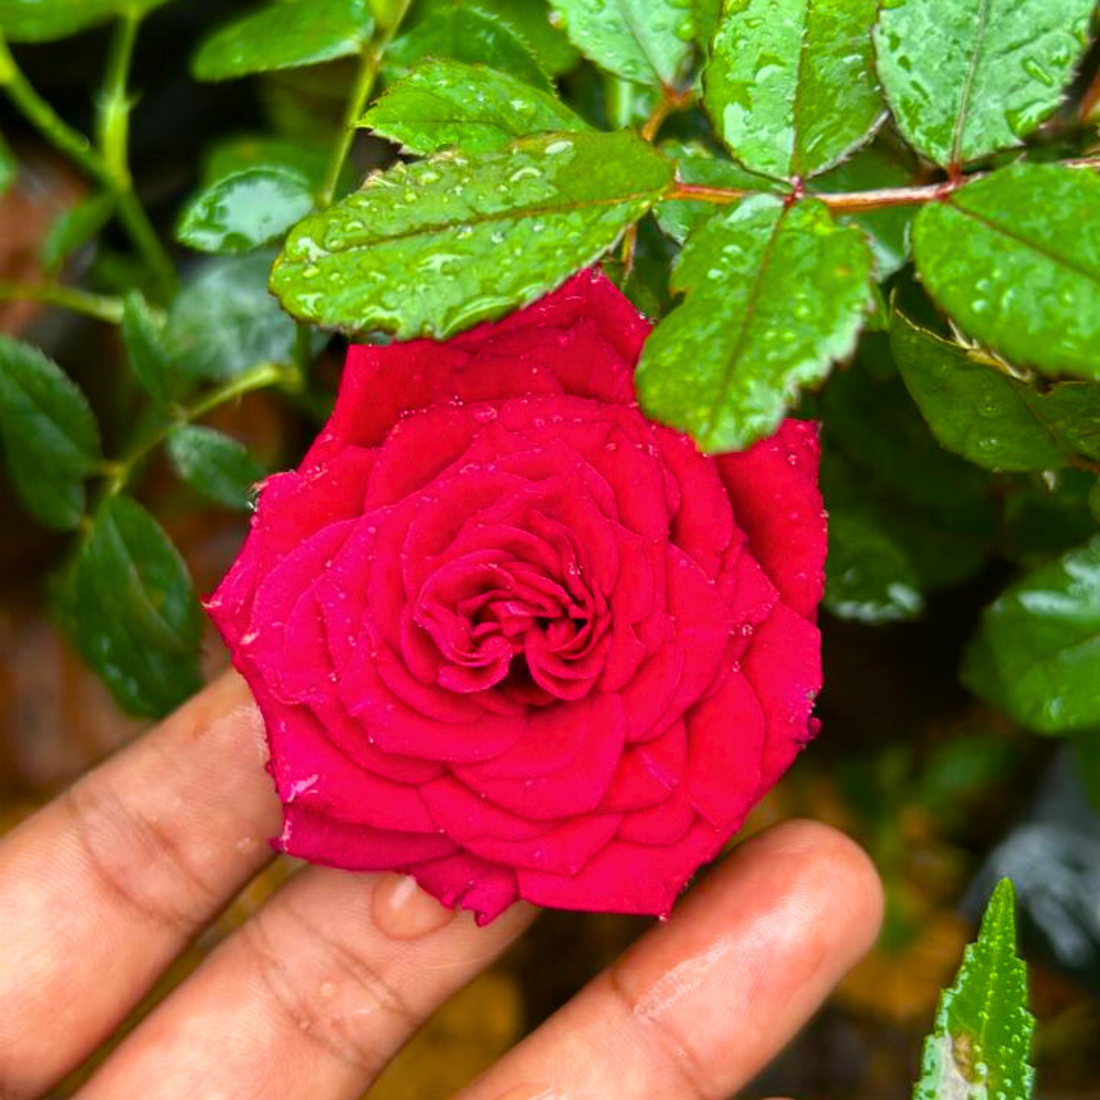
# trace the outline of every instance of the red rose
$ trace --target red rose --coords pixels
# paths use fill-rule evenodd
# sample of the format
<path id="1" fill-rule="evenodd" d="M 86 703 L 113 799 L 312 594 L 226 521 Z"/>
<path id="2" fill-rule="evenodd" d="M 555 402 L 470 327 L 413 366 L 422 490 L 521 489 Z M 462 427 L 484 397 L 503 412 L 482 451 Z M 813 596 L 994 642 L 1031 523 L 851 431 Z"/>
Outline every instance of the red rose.
<path id="1" fill-rule="evenodd" d="M 632 371 L 649 327 L 601 273 L 584 272 L 528 308 L 449 340 L 351 348 L 335 412 L 298 470 L 267 481 L 243 551 L 208 606 L 265 716 L 273 773 L 286 813 L 278 848 L 301 858 L 346 868 L 402 870 L 443 901 L 490 920 L 518 897 L 555 907 L 663 914 L 699 865 L 713 857 L 814 732 L 810 711 L 821 681 L 815 614 L 822 588 L 826 525 L 817 483 L 817 426 L 794 420 L 744 454 L 704 457 L 685 436 L 647 421 L 634 402 Z"/>

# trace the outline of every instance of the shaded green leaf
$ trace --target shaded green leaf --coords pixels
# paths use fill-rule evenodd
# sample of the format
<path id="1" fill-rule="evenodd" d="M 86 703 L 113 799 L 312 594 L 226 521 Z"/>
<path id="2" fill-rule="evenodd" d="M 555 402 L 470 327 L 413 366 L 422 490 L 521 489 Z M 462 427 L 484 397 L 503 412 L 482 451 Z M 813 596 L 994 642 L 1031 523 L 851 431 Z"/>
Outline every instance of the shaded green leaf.
<path id="1" fill-rule="evenodd" d="M 987 906 L 977 941 L 965 949 L 963 961 L 954 983 L 942 992 L 932 1033 L 925 1040 L 920 1077 L 914 1089 L 914 1100 L 984 1100 L 988 1095 L 1004 1100 L 1030 1100 L 1034 1073 L 1028 1061 L 1035 1022 L 1027 1007 L 1027 969 L 1016 953 L 1015 898 L 1010 879 L 1001 879 Z"/>
<path id="2" fill-rule="evenodd" d="M 302 174 L 288 168 L 266 166 L 245 169 L 222 178 L 193 198 L 183 210 L 175 235 L 181 243 L 199 251 L 219 253 L 236 253 L 250 251 L 278 238 L 312 209 L 314 202 L 310 181 Z"/>
<path id="3" fill-rule="evenodd" d="M 1008 587 L 1000 597 L 984 611 L 978 633 L 969 646 L 963 665 L 963 681 L 975 692 L 1006 711 L 1023 724 L 1042 733 L 1056 734 L 1100 727 L 1100 536 L 1039 568 Z"/>
<path id="4" fill-rule="evenodd" d="M 202 187 L 210 187 L 226 176 L 253 168 L 269 168 L 282 169 L 305 176 L 316 189 L 324 179 L 332 151 L 323 144 L 309 145 L 302 142 L 265 134 L 242 133 L 230 136 L 215 143 L 207 152 L 203 161 L 200 177 Z"/>
<path id="5" fill-rule="evenodd" d="M 1028 568 L 1034 568 L 1078 546 L 1096 533 L 1098 519 L 1089 510 L 1090 491 L 1096 483 L 1096 476 L 1084 470 L 1062 469 L 1017 477 L 1002 483 L 1003 501 L 1001 526 L 998 542 L 998 555 Z"/>
<path id="6" fill-rule="evenodd" d="M 238 257 L 213 259 L 200 266 L 175 298 L 169 311 L 166 338 L 180 369 L 193 377 L 216 380 L 228 379 L 263 361 L 286 362 L 291 360 L 296 337 L 295 323 L 281 311 L 266 287 L 272 256 L 265 251 Z"/>
<path id="7" fill-rule="evenodd" d="M 49 41 L 72 35 L 113 18 L 128 10 L 149 11 L 167 2 L 167 0 L 0 0 L 0 27 L 5 38 L 12 42 L 38 42 Z"/>
<path id="8" fill-rule="evenodd" d="M 501 149 L 517 137 L 553 131 L 586 130 L 588 125 L 553 95 L 530 86 L 508 74 L 451 60 L 425 62 L 394 84 L 357 123 L 417 154 L 428 154 L 452 145 L 472 154 Z"/>
<path id="9" fill-rule="evenodd" d="M 520 3 L 510 0 L 477 0 L 477 7 L 504 22 L 531 47 L 541 68 L 551 76 L 558 76 L 573 68 L 580 59 L 580 53 L 569 40 L 557 19 L 552 14 L 546 0 L 524 0 Z"/>
<path id="10" fill-rule="evenodd" d="M 1057 165 L 1019 164 L 999 170 L 958 190 L 946 201 L 926 204 L 913 224 L 913 250 L 920 276 L 934 299 L 970 335 L 1018 365 L 1100 379 L 1100 217 L 1100 175 Z"/>
<path id="11" fill-rule="evenodd" d="M 914 148 L 941 166 L 964 164 L 1018 143 L 1056 109 L 1085 45 L 1095 0 L 950 0 L 941 4 L 922 0 L 893 0 L 883 6 L 874 35 L 880 80 L 900 131 Z"/>
<path id="12" fill-rule="evenodd" d="M 547 91 L 551 91 L 551 82 L 539 63 L 529 43 L 507 22 L 477 7 L 441 4 L 433 6 L 430 15 L 393 40 L 386 53 L 385 67 L 389 79 L 404 76 L 417 62 L 430 58 L 446 58 L 472 64 L 483 64 L 490 68 L 507 72 L 525 83 Z"/>
<path id="13" fill-rule="evenodd" d="M 600 0 L 551 0 L 552 6 L 561 18 L 567 35 L 584 54 L 602 68 L 627 80 L 643 84 L 674 86 L 691 52 L 693 20 L 690 0 L 615 0 L 611 4 Z"/>
<path id="14" fill-rule="evenodd" d="M 167 449 L 174 468 L 181 478 L 204 496 L 229 508 L 247 511 L 252 487 L 265 476 L 265 471 L 240 442 L 217 430 L 197 425 L 181 425 L 168 436 Z"/>
<path id="15" fill-rule="evenodd" d="M 720 24 L 722 8 L 722 0 L 692 0 L 691 7 L 695 40 L 705 54 L 709 54 L 711 44 Z"/>
<path id="16" fill-rule="evenodd" d="M 672 165 L 631 132 L 557 134 L 518 140 L 507 150 L 473 159 L 452 152 L 370 176 L 362 189 L 292 230 L 272 273 L 271 286 L 292 314 L 327 325 L 350 329 L 383 328 L 403 338 L 426 335 L 444 338 L 481 320 L 496 317 L 541 295 L 578 269 L 592 262 L 672 184 Z"/>
<path id="17" fill-rule="evenodd" d="M 129 291 L 124 300 L 122 333 L 132 372 L 143 389 L 158 402 L 167 402 L 176 396 L 178 383 L 173 370 L 171 351 L 167 340 L 165 318 L 154 313 L 139 291 Z"/>
<path id="18" fill-rule="evenodd" d="M 1057 468 L 1070 464 L 1076 455 L 1100 459 L 1100 385 L 1083 382 L 1058 383 L 1043 391 L 1013 377 L 988 356 L 943 339 L 915 325 L 899 313 L 894 315 L 891 327 L 894 356 L 908 388 L 937 438 L 945 447 L 988 469 L 1025 471 Z"/>
<path id="19" fill-rule="evenodd" d="M 760 194 L 705 222 L 688 240 L 673 271 L 671 289 L 687 295 L 648 338 L 636 375 L 640 401 L 648 414 L 689 433 L 705 451 L 738 450 L 773 432 L 801 386 L 822 380 L 833 363 L 852 352 L 863 319 L 870 307 L 871 251 L 861 230 L 836 225 L 825 205 L 811 199 L 788 206 L 779 198 Z"/>
<path id="20" fill-rule="evenodd" d="M 3 439 L 8 473 L 31 512 L 47 525 L 65 530 L 76 526 L 83 514 L 85 499 L 83 482 L 101 459 L 99 436 L 95 418 L 83 394 L 57 364 L 33 347 L 0 334 L 0 435 Z"/>
<path id="21" fill-rule="evenodd" d="M 877 0 L 727 0 L 704 77 L 704 103 L 720 137 L 739 161 L 752 170 L 778 178 L 811 177 L 831 167 L 870 138 L 885 112 L 874 74 L 870 32 L 877 11 Z"/>
<path id="22" fill-rule="evenodd" d="M 42 263 L 48 272 L 55 273 L 70 255 L 94 237 L 109 221 L 114 211 L 115 201 L 113 195 L 101 194 L 80 201 L 53 222 L 41 248 Z"/>
<path id="23" fill-rule="evenodd" d="M 726 158 L 716 156 L 700 142 L 684 142 L 669 141 L 660 143 L 662 153 L 676 162 L 676 175 L 679 182 L 748 190 L 775 190 L 779 185 L 774 181 L 752 173 Z M 659 225 L 677 243 L 683 244 L 691 231 L 716 212 L 715 203 L 693 200 L 670 200 L 662 202 L 656 209 L 655 215 Z"/>
<path id="24" fill-rule="evenodd" d="M 374 23 L 369 0 L 325 0 L 319 3 L 306 0 L 280 0 L 257 9 L 221 27 L 202 43 L 192 59 L 192 73 L 196 80 L 212 81 L 236 78 L 251 74 L 305 66 L 359 54 L 372 35 Z"/>
<path id="25" fill-rule="evenodd" d="M 14 181 L 18 172 L 18 164 L 14 154 L 0 133 L 0 196 L 1 198 Z"/>
<path id="26" fill-rule="evenodd" d="M 130 713 L 158 717 L 180 704 L 201 686 L 199 660 L 202 620 L 194 589 L 183 560 L 159 525 L 136 501 L 124 496 L 109 497 L 95 514 L 90 533 L 80 548 L 63 599 L 71 605 L 62 609 L 63 622 L 79 650 L 108 686 L 119 705 Z"/>

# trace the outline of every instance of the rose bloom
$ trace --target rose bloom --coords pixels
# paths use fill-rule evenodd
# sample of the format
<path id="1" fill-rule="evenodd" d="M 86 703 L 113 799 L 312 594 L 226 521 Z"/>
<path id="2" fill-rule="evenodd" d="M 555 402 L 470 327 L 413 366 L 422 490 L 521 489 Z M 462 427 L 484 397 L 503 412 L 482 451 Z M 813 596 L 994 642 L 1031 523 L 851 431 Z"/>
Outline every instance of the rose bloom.
<path id="1" fill-rule="evenodd" d="M 306 860 L 344 868 L 405 871 L 446 905 L 472 909 L 483 924 L 520 897 L 543 906 L 664 915 L 699 865 L 713 858 L 816 730 L 810 708 L 822 681 L 816 611 L 823 585 L 825 517 L 817 484 L 817 425 L 788 419 L 775 436 L 740 454 L 703 457 L 686 436 L 646 420 L 635 402 L 632 373 L 650 326 L 602 274 L 589 270 L 528 307 L 442 343 L 428 340 L 351 348 L 334 413 L 299 468 L 264 483 L 245 547 L 207 606 L 264 713 L 274 780 L 286 814 L 275 848 Z"/>

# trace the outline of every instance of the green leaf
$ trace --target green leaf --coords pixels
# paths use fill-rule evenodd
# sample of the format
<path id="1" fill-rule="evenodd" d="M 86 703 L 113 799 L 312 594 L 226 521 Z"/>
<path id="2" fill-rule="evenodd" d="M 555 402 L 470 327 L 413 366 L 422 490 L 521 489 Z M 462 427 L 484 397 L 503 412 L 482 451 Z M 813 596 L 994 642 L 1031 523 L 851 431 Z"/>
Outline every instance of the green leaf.
<path id="1" fill-rule="evenodd" d="M 144 13 L 164 4 L 168 0 L 0 0 L 0 28 L 9 42 L 39 42 L 50 41 L 72 35 L 133 9 Z"/>
<path id="2" fill-rule="evenodd" d="M 243 133 L 219 140 L 208 149 L 203 161 L 200 177 L 201 186 L 209 188 L 226 176 L 249 169 L 260 168 L 281 169 L 305 176 L 315 189 L 319 189 L 327 169 L 331 151 L 324 145 L 306 145 L 301 142 L 264 134 Z"/>
<path id="3" fill-rule="evenodd" d="M 1003 1100 L 1030 1100 L 1034 1073 L 1028 1061 L 1035 1022 L 1027 1007 L 1027 969 L 1016 953 L 1015 900 L 1011 880 L 1001 879 L 987 906 L 977 941 L 967 947 L 954 984 L 942 992 L 933 1030 L 925 1040 L 920 1077 L 914 1089 L 914 1100 L 984 1100 L 987 1096 Z"/>
<path id="4" fill-rule="evenodd" d="M 124 303 L 122 333 L 132 372 L 143 389 L 159 403 L 169 402 L 177 395 L 178 383 L 173 370 L 173 359 L 165 331 L 166 323 L 164 318 L 153 313 L 142 294 L 134 289 L 125 296 Z"/>
<path id="5" fill-rule="evenodd" d="M 893 0 L 883 6 L 874 35 L 880 80 L 900 131 L 913 147 L 940 166 L 967 164 L 1002 148 L 1016 146 L 1058 107 L 1086 43 L 1095 0 L 947 0 L 938 4 L 923 0 Z"/>
<path id="6" fill-rule="evenodd" d="M 198 663 L 202 628 L 201 614 L 185 563 L 160 526 L 136 501 L 124 496 L 108 497 L 94 517 L 90 533 L 80 548 L 63 598 L 62 619 L 79 651 L 106 683 L 119 705 L 131 713 L 156 717 L 168 713 L 202 686 Z"/>
<path id="7" fill-rule="evenodd" d="M 192 377 L 216 380 L 226 380 L 264 361 L 290 362 L 296 338 L 295 324 L 282 312 L 266 287 L 272 259 L 270 252 L 262 251 L 238 257 L 213 259 L 200 266 L 174 300 L 169 311 L 166 338 L 180 368 Z"/>
<path id="8" fill-rule="evenodd" d="M 115 203 L 114 196 L 101 194 L 80 201 L 53 222 L 42 246 L 41 255 L 43 264 L 49 274 L 55 273 L 70 255 L 94 237 L 107 223 L 113 214 Z"/>
<path id="9" fill-rule="evenodd" d="M 312 209 L 314 201 L 310 180 L 301 173 L 286 168 L 266 166 L 246 169 L 222 178 L 193 198 L 183 211 L 176 232 L 177 240 L 195 250 L 216 253 L 235 253 L 251 251 L 278 238 Z"/>
<path id="10" fill-rule="evenodd" d="M 722 9 L 722 0 L 692 0 L 691 5 L 695 38 L 696 42 L 702 49 L 705 55 L 709 55 L 711 45 L 720 24 Z"/>
<path id="11" fill-rule="evenodd" d="M 600 256 L 672 183 L 672 165 L 633 133 L 580 133 L 520 139 L 507 150 L 475 159 L 451 152 L 371 176 L 358 192 L 294 227 L 274 268 L 270 284 L 291 314 L 325 325 L 357 330 L 382 327 L 403 339 L 425 335 L 443 338 L 533 300 Z"/>
<path id="12" fill-rule="evenodd" d="M 580 53 L 567 37 L 545 0 L 524 0 L 520 3 L 510 0 L 477 0 L 478 8 L 503 22 L 531 47 L 541 68 L 551 76 L 558 76 L 573 68 L 580 59 Z"/>
<path id="13" fill-rule="evenodd" d="M 0 435 L 3 439 L 8 472 L 29 510 L 48 526 L 69 530 L 78 524 L 83 514 L 85 501 L 83 482 L 101 459 L 98 427 L 85 397 L 57 364 L 33 347 L 0 334 Z"/>
<path id="14" fill-rule="evenodd" d="M 541 67 L 530 45 L 515 29 L 495 15 L 473 6 L 439 4 L 433 6 L 430 16 L 393 40 L 386 54 L 386 72 L 389 79 L 406 75 L 409 68 L 426 58 L 449 59 L 474 64 L 483 64 L 490 68 L 507 72 L 523 82 L 546 91 L 551 91 L 551 82 Z"/>
<path id="15" fill-rule="evenodd" d="M 882 144 L 876 142 L 860 150 L 852 158 L 814 180 L 813 191 L 836 192 L 864 191 L 902 186 L 911 182 L 912 172 L 898 155 Z M 909 259 L 909 235 L 916 207 L 898 206 L 838 217 L 839 223 L 859 225 L 868 233 L 875 256 L 877 277 L 884 280 L 902 268 Z"/>
<path id="16" fill-rule="evenodd" d="M 933 298 L 970 335 L 1019 366 L 1033 366 L 1045 372 L 1100 378 L 1100 217 L 1100 174 L 1051 164 L 1018 164 L 998 171 L 958 190 L 946 201 L 926 204 L 913 226 L 913 248 L 919 274 Z"/>
<path id="17" fill-rule="evenodd" d="M 1028 568 L 1035 568 L 1078 546 L 1096 533 L 1098 519 L 1089 509 L 1090 492 L 1097 482 L 1094 474 L 1078 469 L 1061 469 L 1056 472 L 1048 470 L 1007 479 L 997 488 L 1002 495 L 1002 512 L 997 549 L 999 556 Z"/>
<path id="18" fill-rule="evenodd" d="M 237 440 L 217 430 L 198 425 L 182 425 L 171 432 L 167 444 L 168 454 L 176 471 L 182 479 L 204 496 L 229 508 L 247 511 L 252 487 L 265 476 L 265 470 Z"/>
<path id="19" fill-rule="evenodd" d="M 0 198 L 4 195 L 16 178 L 18 171 L 18 164 L 14 154 L 10 147 L 0 133 Z"/>
<path id="20" fill-rule="evenodd" d="M 1052 385 L 1043 392 L 1007 373 L 1003 367 L 985 355 L 942 339 L 895 312 L 891 327 L 893 352 L 907 386 L 937 438 L 946 448 L 987 469 L 1026 471 L 1058 468 L 1071 464 L 1075 455 L 1100 460 L 1100 385 L 1075 381 Z"/>
<path id="21" fill-rule="evenodd" d="M 636 375 L 640 400 L 647 414 L 687 432 L 707 451 L 738 450 L 773 432 L 801 386 L 822 380 L 834 362 L 851 354 L 863 319 L 871 306 L 870 283 L 872 256 L 864 234 L 856 228 L 838 226 L 823 203 L 810 199 L 787 206 L 779 197 L 757 195 L 704 223 L 688 240 L 672 274 L 671 289 L 688 294 L 683 303 L 671 312 L 647 340 Z"/>
<path id="22" fill-rule="evenodd" d="M 779 178 L 810 177 L 830 168 L 870 138 L 886 113 L 874 75 L 870 30 L 876 16 L 877 0 L 727 0 L 705 73 L 704 103 L 720 137 L 739 161 L 751 170 Z"/>
<path id="23" fill-rule="evenodd" d="M 973 691 L 1005 710 L 1023 724 L 1042 733 L 1056 734 L 1100 727 L 1100 536 L 1031 572 L 1012 585 L 984 611 L 978 633 L 970 645 L 963 666 L 963 680 Z"/>
<path id="24" fill-rule="evenodd" d="M 357 123 L 403 146 L 405 151 L 428 155 L 451 145 L 473 154 L 501 149 L 518 137 L 554 131 L 588 130 L 588 125 L 553 95 L 526 84 L 512 76 L 483 67 L 450 60 L 424 62 L 388 90 Z"/>
<path id="25" fill-rule="evenodd" d="M 774 181 L 750 172 L 730 160 L 716 156 L 700 142 L 684 142 L 669 141 L 660 143 L 662 153 L 676 162 L 676 176 L 680 182 L 746 190 L 774 190 L 779 186 Z M 661 229 L 678 243 L 683 244 L 691 231 L 716 212 L 715 203 L 693 200 L 669 200 L 661 203 L 654 212 Z"/>
<path id="26" fill-rule="evenodd" d="M 374 21 L 368 0 L 282 0 L 262 7 L 220 28 L 204 41 L 192 59 L 192 74 L 198 81 L 216 81 L 315 64 L 361 53 L 373 33 Z"/>
<path id="27" fill-rule="evenodd" d="M 691 52 L 693 25 L 691 0 L 581 0 L 551 0 L 552 7 L 561 18 L 567 35 L 584 54 L 602 68 L 627 80 L 655 86 L 676 86 Z"/>

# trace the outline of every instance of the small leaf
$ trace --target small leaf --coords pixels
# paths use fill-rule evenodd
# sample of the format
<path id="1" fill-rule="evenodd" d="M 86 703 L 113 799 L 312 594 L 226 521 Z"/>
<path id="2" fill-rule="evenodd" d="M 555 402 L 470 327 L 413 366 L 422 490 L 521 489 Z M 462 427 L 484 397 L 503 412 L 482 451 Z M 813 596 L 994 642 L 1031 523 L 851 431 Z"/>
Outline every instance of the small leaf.
<path id="1" fill-rule="evenodd" d="M 886 113 L 874 74 L 870 32 L 877 11 L 877 0 L 727 0 L 704 77 L 704 104 L 720 136 L 735 157 L 750 170 L 779 178 L 806 178 L 827 170 L 869 139 Z"/>
<path id="2" fill-rule="evenodd" d="M 272 273 L 271 285 L 289 311 L 302 318 L 351 330 L 382 328 L 403 339 L 426 335 L 443 338 L 533 300 L 599 256 L 672 185 L 672 165 L 633 133 L 556 134 L 519 140 L 507 150 L 473 159 L 453 152 L 412 164 L 402 164 L 368 178 L 362 189 L 292 230 Z"/>
<path id="3" fill-rule="evenodd" d="M 894 354 L 905 382 L 937 438 L 944 446 L 983 467 L 994 470 L 1050 470 L 1070 464 L 1076 455 L 1100 460 L 1100 386 L 1083 382 L 1058 383 L 1043 391 L 1012 377 L 986 356 L 940 338 L 895 313 L 891 328 Z"/>
<path id="4" fill-rule="evenodd" d="M 147 12 L 163 4 L 168 0 L 0 0 L 0 28 L 9 42 L 46 42 L 72 35 L 131 10 Z"/>
<path id="5" fill-rule="evenodd" d="M 109 221 L 114 211 L 115 201 L 113 195 L 101 194 L 80 201 L 53 222 L 42 246 L 41 254 L 43 264 L 49 274 L 55 273 L 70 255 L 94 237 Z"/>
<path id="6" fill-rule="evenodd" d="M 660 143 L 662 153 L 676 162 L 676 175 L 679 182 L 745 190 L 774 190 L 781 186 L 774 181 L 750 172 L 730 160 L 716 156 L 700 142 L 687 143 L 669 141 Z M 715 204 L 706 201 L 686 200 L 669 200 L 661 203 L 655 211 L 657 221 L 663 231 L 679 244 L 683 244 L 690 232 L 715 213 Z"/>
<path id="7" fill-rule="evenodd" d="M 278 238 L 312 209 L 314 201 L 309 180 L 303 174 L 285 168 L 254 167 L 226 176 L 195 196 L 183 211 L 176 233 L 179 242 L 199 251 L 219 253 L 236 253 L 250 251 Z"/>
<path id="8" fill-rule="evenodd" d="M 648 414 L 689 433 L 705 451 L 738 450 L 773 432 L 801 386 L 822 380 L 833 363 L 852 352 L 862 321 L 870 307 L 871 250 L 861 230 L 836 225 L 824 204 L 812 199 L 786 206 L 778 196 L 758 195 L 705 222 L 687 242 L 674 270 L 670 288 L 687 295 L 646 341 L 636 377 L 640 401 Z"/>
<path id="9" fill-rule="evenodd" d="M 557 98 L 510 75 L 480 66 L 450 60 L 424 62 L 395 84 L 363 116 L 357 124 L 398 143 L 407 151 L 425 155 L 452 145 L 472 154 L 501 149 L 517 137 L 555 131 L 586 130 L 590 127 Z"/>
<path id="10" fill-rule="evenodd" d="M 978 633 L 971 642 L 963 664 L 963 680 L 974 692 L 1006 710 L 1014 719 L 1041 733 L 1058 734 L 1100 727 L 1100 536 L 1030 573 L 1012 585 L 984 611 Z"/>
<path id="11" fill-rule="evenodd" d="M 945 0 L 936 4 L 926 0 L 897 0 L 883 5 L 874 35 L 880 80 L 900 131 L 914 148 L 940 166 L 963 165 L 1001 149 L 1017 145 L 1057 108 L 1086 44 L 1095 0 Z"/>
<path id="12" fill-rule="evenodd" d="M 933 1031 L 925 1041 L 920 1078 L 914 1089 L 914 1100 L 978 1100 L 991 1095 L 1003 1100 L 1030 1100 L 1034 1073 L 1028 1062 L 1035 1020 L 1027 1009 L 1027 970 L 1016 954 L 1015 901 L 1011 880 L 1001 879 L 987 906 L 977 941 L 966 948 L 961 967 L 952 986 L 942 992 Z"/>
<path id="13" fill-rule="evenodd" d="M 78 649 L 107 685 L 120 706 L 134 715 L 163 716 L 202 686 L 198 663 L 202 628 L 201 614 L 187 569 L 177 550 L 154 519 L 136 501 L 124 496 L 109 497 L 94 516 L 91 531 L 81 546 L 63 599 L 62 618 Z"/>
<path id="14" fill-rule="evenodd" d="M 301 142 L 264 134 L 242 133 L 218 140 L 207 151 L 204 157 L 200 176 L 201 186 L 209 188 L 226 176 L 249 169 L 266 168 L 282 169 L 306 177 L 314 188 L 320 190 L 332 152 L 324 145 L 308 145 Z"/>
<path id="15" fill-rule="evenodd" d="M 617 0 L 613 4 L 601 0 L 551 0 L 552 7 L 562 19 L 567 35 L 585 55 L 605 70 L 633 82 L 658 86 L 676 86 L 691 52 L 693 24 L 691 0 Z"/>
<path id="16" fill-rule="evenodd" d="M 176 397 L 177 381 L 173 373 L 172 356 L 165 330 L 165 319 L 154 314 L 139 291 L 133 290 L 126 295 L 124 302 L 122 333 L 132 372 L 143 389 L 158 402 L 163 403 Z"/>
<path id="17" fill-rule="evenodd" d="M 83 514 L 85 499 L 83 482 L 101 459 L 98 427 L 85 397 L 59 366 L 33 347 L 0 334 L 0 435 L 3 439 L 9 473 L 26 505 L 44 524 L 61 529 L 75 528 Z"/>
<path id="18" fill-rule="evenodd" d="M 1051 373 L 1068 373 L 1100 379 L 1100 218 L 1100 174 L 1056 165 L 1018 164 L 998 171 L 958 190 L 947 201 L 927 203 L 913 223 L 913 250 L 919 274 L 934 299 L 970 335 L 1015 363 Z"/>
<path id="19" fill-rule="evenodd" d="M 239 510 L 248 510 L 251 490 L 265 475 L 264 469 L 237 440 L 217 430 L 198 425 L 182 425 L 171 432 L 167 444 L 167 450 L 175 470 L 182 479 L 203 495 L 217 503 Z"/>
<path id="20" fill-rule="evenodd" d="M 192 377 L 215 380 L 226 380 L 261 362 L 288 362 L 292 357 L 296 336 L 295 324 L 281 310 L 266 288 L 272 255 L 265 251 L 239 257 L 211 259 L 199 268 L 175 298 L 169 311 L 165 340 L 176 354 L 178 366 Z"/>
<path id="21" fill-rule="evenodd" d="M 0 133 L 0 198 L 4 195 L 16 178 L 18 171 L 18 164 L 14 154 Z"/>
<path id="22" fill-rule="evenodd" d="M 323 3 L 306 3 L 301 0 L 284 0 L 262 7 L 221 27 L 204 41 L 192 59 L 192 74 L 197 81 L 216 81 L 315 64 L 360 53 L 373 34 L 374 23 L 369 0 L 327 0 Z"/>
<path id="23" fill-rule="evenodd" d="M 494 15 L 473 6 L 436 5 L 429 16 L 392 41 L 386 53 L 386 72 L 389 79 L 406 75 L 409 68 L 426 58 L 449 59 L 474 64 L 483 64 L 493 69 L 508 72 L 523 82 L 546 91 L 551 91 L 551 82 L 541 67 L 530 45 L 517 30 Z"/>

